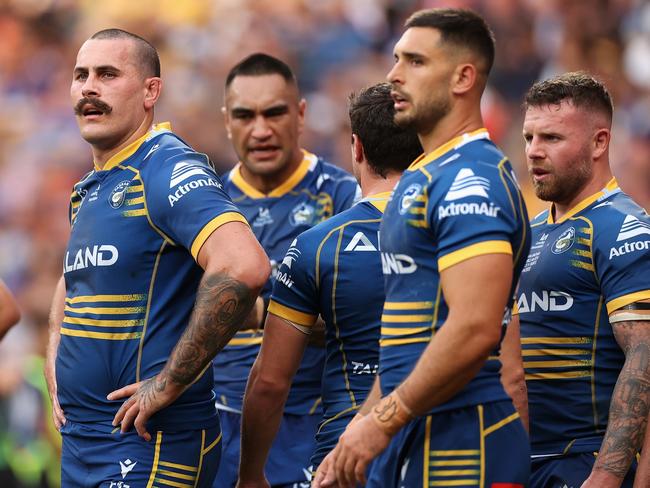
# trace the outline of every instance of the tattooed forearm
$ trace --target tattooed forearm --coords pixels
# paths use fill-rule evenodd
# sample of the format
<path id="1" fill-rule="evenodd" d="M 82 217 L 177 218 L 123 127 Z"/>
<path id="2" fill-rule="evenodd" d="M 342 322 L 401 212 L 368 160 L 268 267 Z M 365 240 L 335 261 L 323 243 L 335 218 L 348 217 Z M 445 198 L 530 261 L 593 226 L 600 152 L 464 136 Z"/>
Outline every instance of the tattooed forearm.
<path id="1" fill-rule="evenodd" d="M 242 283 L 224 273 L 204 275 L 198 290 L 196 301 L 189 325 L 181 337 L 162 373 L 162 377 L 167 377 L 174 383 L 185 386 L 194 381 L 215 356 L 230 340 L 255 303 L 256 293 Z"/>
<path id="2" fill-rule="evenodd" d="M 648 324 L 643 322 L 628 322 L 615 326 L 615 332 L 618 340 L 625 350 L 626 361 L 620 373 L 612 397 L 607 431 L 594 469 L 602 469 L 622 478 L 626 475 L 635 455 L 642 446 L 650 407 L 650 341 L 647 337 L 647 332 L 643 331 L 643 338 L 633 332 L 634 324 L 642 325 L 647 328 Z"/>

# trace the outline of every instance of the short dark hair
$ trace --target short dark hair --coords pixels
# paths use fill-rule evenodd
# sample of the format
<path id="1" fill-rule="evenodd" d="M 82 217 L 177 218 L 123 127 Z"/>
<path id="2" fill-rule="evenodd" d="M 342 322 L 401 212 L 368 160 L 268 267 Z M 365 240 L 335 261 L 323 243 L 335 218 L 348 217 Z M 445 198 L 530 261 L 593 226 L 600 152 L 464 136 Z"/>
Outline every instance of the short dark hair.
<path id="1" fill-rule="evenodd" d="M 121 29 L 113 28 L 97 31 L 90 39 L 102 40 L 105 39 L 125 39 L 134 41 L 137 47 L 138 65 L 143 67 L 146 76 L 161 77 L 161 71 L 160 60 L 156 48 L 147 40 L 133 33 Z"/>
<path id="2" fill-rule="evenodd" d="M 442 41 L 460 47 L 469 49 L 485 61 L 486 66 L 485 75 L 489 74 L 494 61 L 495 53 L 495 41 L 493 33 L 485 20 L 479 15 L 471 10 L 450 8 L 437 8 L 417 11 L 405 21 L 405 28 L 420 27 L 434 28 L 440 31 Z"/>
<path id="3" fill-rule="evenodd" d="M 600 111 L 606 115 L 611 122 L 613 115 L 613 103 L 612 98 L 604 84 L 586 72 L 585 71 L 570 72 L 535 83 L 528 91 L 525 96 L 524 109 L 548 105 L 558 105 L 563 101 L 568 101 L 576 107 L 583 109 Z"/>
<path id="4" fill-rule="evenodd" d="M 423 151 L 422 147 L 416 133 L 413 129 L 400 127 L 395 124 L 394 119 L 395 112 L 393 100 L 391 96 L 391 85 L 387 83 L 380 83 L 364 89 L 355 94 L 351 94 L 349 100 L 349 115 L 353 134 L 357 135 L 361 141 L 368 163 L 379 176 L 386 177 L 389 171 L 403 172 Z"/>
<path id="5" fill-rule="evenodd" d="M 235 65 L 229 72 L 226 78 L 225 85 L 226 90 L 230 85 L 236 76 L 258 76 L 274 74 L 280 75 L 286 82 L 297 86 L 295 75 L 289 66 L 281 60 L 265 53 L 258 52 L 248 56 Z"/>

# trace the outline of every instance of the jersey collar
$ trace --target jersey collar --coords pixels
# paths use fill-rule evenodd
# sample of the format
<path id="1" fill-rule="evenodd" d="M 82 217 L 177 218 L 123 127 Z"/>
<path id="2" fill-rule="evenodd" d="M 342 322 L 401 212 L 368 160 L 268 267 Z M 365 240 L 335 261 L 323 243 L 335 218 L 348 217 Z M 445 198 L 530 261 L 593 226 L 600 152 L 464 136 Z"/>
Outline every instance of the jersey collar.
<path id="1" fill-rule="evenodd" d="M 423 154 L 412 163 L 408 169 L 411 171 L 415 171 L 437 159 L 449 151 L 457 149 L 470 142 L 481 139 L 489 139 L 489 134 L 486 128 L 481 128 L 468 133 L 464 133 L 454 138 L 443 144 L 433 151 L 427 154 Z"/>
<path id="2" fill-rule="evenodd" d="M 560 219 L 555 222 L 553 218 L 555 208 L 555 204 L 552 203 L 548 213 L 547 224 L 558 224 L 564 222 L 589 206 L 601 198 L 607 196 L 619 188 L 615 177 L 613 177 L 602 190 L 584 199 L 576 205 Z"/>
<path id="3" fill-rule="evenodd" d="M 391 191 L 385 191 L 387 192 L 382 192 L 367 196 L 358 202 L 367 202 L 375 207 L 382 213 L 384 213 L 388 202 L 388 200 L 393 192 Z"/>
<path id="4" fill-rule="evenodd" d="M 96 162 L 94 164 L 95 171 L 107 171 L 117 166 L 136 152 L 143 143 L 152 137 L 161 133 L 171 131 L 171 124 L 168 122 L 163 122 L 158 124 L 153 125 L 150 131 L 112 156 L 106 163 L 103 168 L 99 168 Z"/>
<path id="5" fill-rule="evenodd" d="M 317 163 L 317 156 L 303 149 L 303 159 L 295 171 L 280 185 L 267 194 L 261 192 L 246 181 L 241 174 L 241 169 L 242 163 L 238 162 L 231 174 L 231 181 L 236 186 L 247 196 L 254 199 L 273 197 L 281 197 L 289 192 L 299 183 L 300 183 L 309 171 Z"/>

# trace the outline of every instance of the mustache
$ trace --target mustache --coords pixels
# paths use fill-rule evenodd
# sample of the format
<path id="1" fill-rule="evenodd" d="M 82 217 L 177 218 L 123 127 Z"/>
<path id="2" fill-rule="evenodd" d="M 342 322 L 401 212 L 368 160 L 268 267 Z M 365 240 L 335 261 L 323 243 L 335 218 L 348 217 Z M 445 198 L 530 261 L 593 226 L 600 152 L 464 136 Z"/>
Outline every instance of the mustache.
<path id="1" fill-rule="evenodd" d="M 74 108 L 74 113 L 77 115 L 83 115 L 82 109 L 86 105 L 90 105 L 105 114 L 108 114 L 112 112 L 112 107 L 98 98 L 90 97 L 84 97 L 78 101 Z"/>

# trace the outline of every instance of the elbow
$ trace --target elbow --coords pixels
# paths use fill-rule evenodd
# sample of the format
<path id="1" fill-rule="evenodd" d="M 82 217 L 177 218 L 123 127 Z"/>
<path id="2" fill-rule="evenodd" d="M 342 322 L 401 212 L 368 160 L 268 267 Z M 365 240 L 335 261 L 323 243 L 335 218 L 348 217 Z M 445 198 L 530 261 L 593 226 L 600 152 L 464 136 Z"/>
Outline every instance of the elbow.
<path id="1" fill-rule="evenodd" d="M 291 385 L 290 381 L 284 378 L 267 374 L 263 372 L 259 372 L 255 376 L 251 375 L 250 382 L 251 383 L 249 391 L 247 395 L 270 399 L 280 399 L 286 397 L 289 391 Z"/>
<path id="2" fill-rule="evenodd" d="M 257 296 L 269 278 L 271 271 L 270 263 L 266 255 L 262 253 L 262 256 L 257 256 L 253 259 L 250 259 L 236 267 L 233 267 L 231 271 L 231 277 L 243 284 L 252 291 L 254 296 Z"/>
<path id="3" fill-rule="evenodd" d="M 474 346 L 486 355 L 490 354 L 500 343 L 502 336 L 501 324 L 490 321 L 482 320 L 473 320 L 466 329 L 468 341 L 474 344 Z"/>

